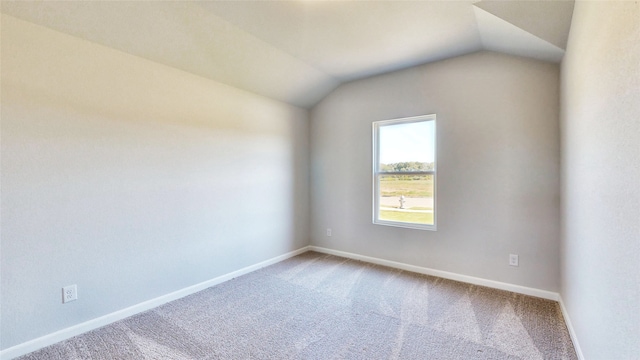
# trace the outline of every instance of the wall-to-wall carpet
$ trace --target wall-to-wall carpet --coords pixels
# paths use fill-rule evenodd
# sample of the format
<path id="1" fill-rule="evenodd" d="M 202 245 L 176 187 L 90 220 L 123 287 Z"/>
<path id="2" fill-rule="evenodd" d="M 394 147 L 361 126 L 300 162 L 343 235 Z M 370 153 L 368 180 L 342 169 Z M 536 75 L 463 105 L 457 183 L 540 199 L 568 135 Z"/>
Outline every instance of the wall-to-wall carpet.
<path id="1" fill-rule="evenodd" d="M 552 301 L 403 271 L 313 252 L 303 254 L 154 309 L 45 348 L 20 358 L 27 359 L 308 359 L 577 359 L 558 304 Z"/>

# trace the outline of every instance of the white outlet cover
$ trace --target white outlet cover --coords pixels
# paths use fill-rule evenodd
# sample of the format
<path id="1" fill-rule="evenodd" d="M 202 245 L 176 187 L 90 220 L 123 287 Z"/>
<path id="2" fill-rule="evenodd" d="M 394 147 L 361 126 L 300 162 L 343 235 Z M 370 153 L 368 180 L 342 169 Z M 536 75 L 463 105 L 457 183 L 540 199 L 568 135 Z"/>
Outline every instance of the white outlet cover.
<path id="1" fill-rule="evenodd" d="M 509 265 L 512 266 L 519 266 L 519 256 L 515 254 L 510 254 L 509 257 Z"/>
<path id="2" fill-rule="evenodd" d="M 77 300 L 78 296 L 77 295 L 77 285 L 73 284 L 75 285 L 71 285 L 63 287 L 63 303 L 66 303 Z"/>

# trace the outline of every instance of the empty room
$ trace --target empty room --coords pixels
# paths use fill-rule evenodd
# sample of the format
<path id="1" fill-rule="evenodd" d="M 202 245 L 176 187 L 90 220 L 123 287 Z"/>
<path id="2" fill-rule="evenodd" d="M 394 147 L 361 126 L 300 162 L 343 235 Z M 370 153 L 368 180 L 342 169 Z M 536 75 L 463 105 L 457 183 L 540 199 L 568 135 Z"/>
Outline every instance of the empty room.
<path id="1" fill-rule="evenodd" d="M 509 0 L 410 1 L 0 1 L 0 360 L 172 359 L 521 359 L 640 360 L 640 3 L 636 1 Z"/>

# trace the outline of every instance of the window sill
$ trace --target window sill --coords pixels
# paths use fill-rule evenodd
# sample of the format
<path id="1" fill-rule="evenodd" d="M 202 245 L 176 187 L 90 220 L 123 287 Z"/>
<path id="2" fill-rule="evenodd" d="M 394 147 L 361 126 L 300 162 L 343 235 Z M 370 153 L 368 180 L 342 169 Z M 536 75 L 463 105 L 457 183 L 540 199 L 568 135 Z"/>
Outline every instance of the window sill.
<path id="1" fill-rule="evenodd" d="M 437 228 L 435 224 L 433 225 L 410 223 L 390 221 L 378 220 L 374 220 L 373 223 L 375 225 L 380 225 L 387 226 L 404 228 L 420 230 L 437 231 Z"/>

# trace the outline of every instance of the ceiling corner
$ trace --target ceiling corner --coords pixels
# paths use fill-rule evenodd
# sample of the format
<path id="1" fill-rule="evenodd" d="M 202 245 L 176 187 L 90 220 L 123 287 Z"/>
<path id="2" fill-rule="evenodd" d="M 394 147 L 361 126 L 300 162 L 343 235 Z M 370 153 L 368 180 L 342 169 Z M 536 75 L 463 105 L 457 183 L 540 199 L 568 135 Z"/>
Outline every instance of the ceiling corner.
<path id="1" fill-rule="evenodd" d="M 505 53 L 518 56 L 522 56 L 552 62 L 560 62 L 564 55 L 564 50 L 557 46 L 485 10 L 476 3 L 474 6 L 474 10 L 483 47 L 488 50 Z"/>

